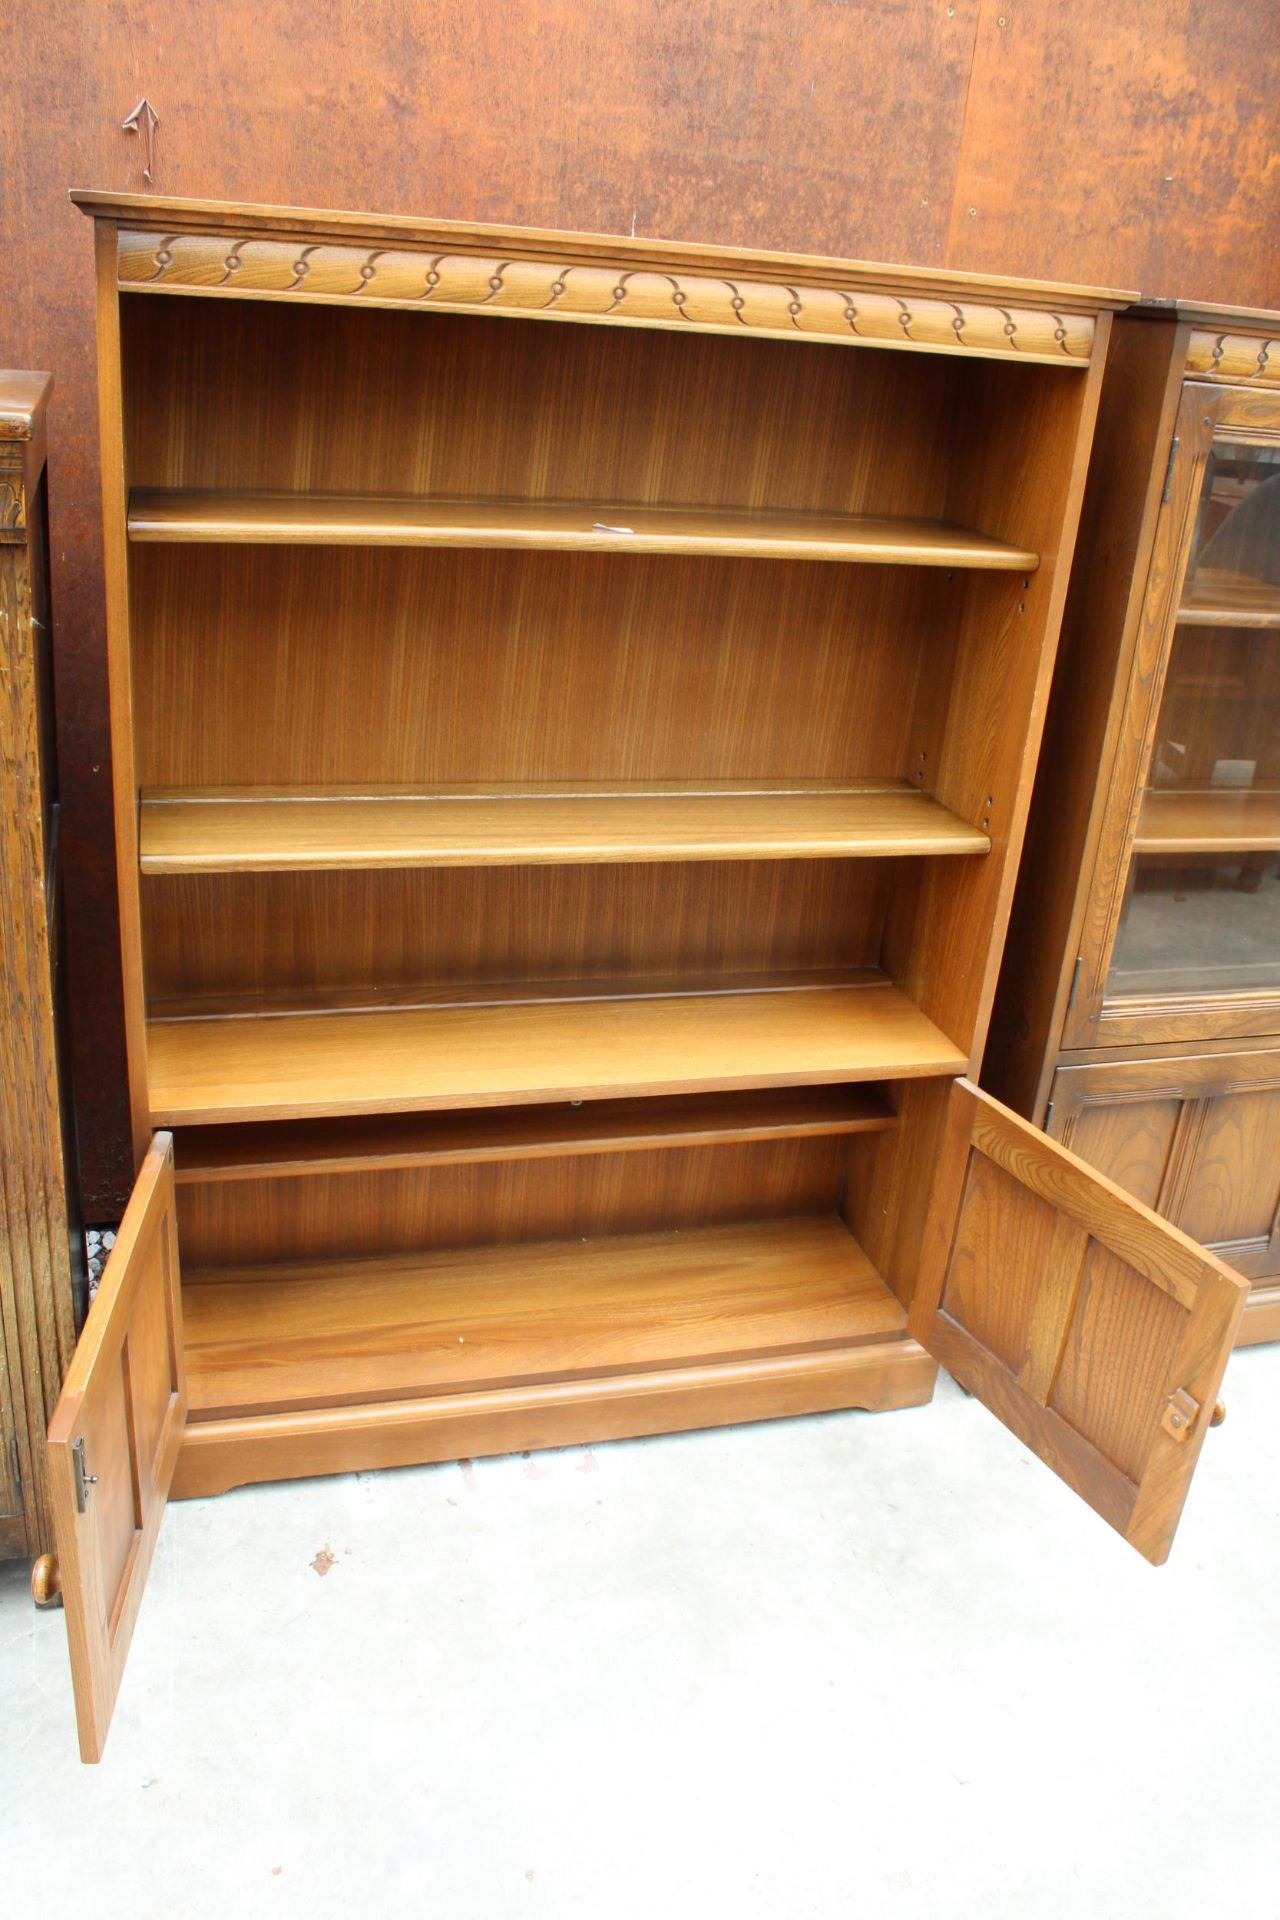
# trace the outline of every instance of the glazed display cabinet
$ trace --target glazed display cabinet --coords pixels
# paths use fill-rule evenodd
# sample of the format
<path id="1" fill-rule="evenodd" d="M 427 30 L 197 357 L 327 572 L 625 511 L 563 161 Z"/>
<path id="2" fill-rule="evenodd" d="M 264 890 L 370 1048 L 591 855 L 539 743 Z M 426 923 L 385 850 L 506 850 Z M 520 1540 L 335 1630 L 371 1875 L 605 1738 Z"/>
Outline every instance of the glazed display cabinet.
<path id="1" fill-rule="evenodd" d="M 1182 307 L 1136 310 L 1115 328 L 1039 780 L 985 1073 L 985 1084 L 1251 1277 L 1254 1284 L 1241 1339 L 1280 1338 L 1280 316 Z"/>
<path id="2" fill-rule="evenodd" d="M 113 744 L 132 1104 L 140 1179 L 52 1424 L 48 1453 L 84 1754 L 100 1752 L 165 1501 L 246 1483 L 840 1409 L 927 1402 L 941 1360 L 1144 1555 L 1166 1556 L 1243 1304 L 1238 1276 L 973 1086 L 997 978 L 1114 309 L 1125 296 L 643 241 L 88 194 L 96 224 Z"/>

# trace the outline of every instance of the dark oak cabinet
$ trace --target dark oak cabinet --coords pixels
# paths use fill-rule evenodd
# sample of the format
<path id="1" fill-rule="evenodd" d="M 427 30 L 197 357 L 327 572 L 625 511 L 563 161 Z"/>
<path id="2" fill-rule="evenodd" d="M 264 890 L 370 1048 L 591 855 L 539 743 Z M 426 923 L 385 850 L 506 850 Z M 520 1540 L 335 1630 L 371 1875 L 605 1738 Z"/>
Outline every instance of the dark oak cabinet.
<path id="1" fill-rule="evenodd" d="M 1280 316 L 1184 306 L 1138 309 L 1115 326 L 1040 772 L 983 1082 L 1249 1275 L 1254 1284 L 1240 1339 L 1251 1342 L 1280 1336 Z"/>

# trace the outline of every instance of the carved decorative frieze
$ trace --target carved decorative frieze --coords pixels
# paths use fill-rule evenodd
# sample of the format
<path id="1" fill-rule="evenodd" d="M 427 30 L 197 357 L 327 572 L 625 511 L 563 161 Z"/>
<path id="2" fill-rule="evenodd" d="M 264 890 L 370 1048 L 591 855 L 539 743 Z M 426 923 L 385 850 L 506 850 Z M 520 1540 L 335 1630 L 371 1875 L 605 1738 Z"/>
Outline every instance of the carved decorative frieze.
<path id="1" fill-rule="evenodd" d="M 27 508 L 25 477 L 26 441 L 0 439 L 0 538 L 22 533 L 27 526 Z"/>
<path id="2" fill-rule="evenodd" d="M 1198 377 L 1225 383 L 1280 387 L 1280 338 L 1197 329 L 1192 333 L 1187 360 L 1187 370 Z"/>
<path id="3" fill-rule="evenodd" d="M 117 275 L 122 289 L 268 297 L 518 315 L 820 340 L 1076 366 L 1088 364 L 1095 323 L 1087 314 L 921 295 L 778 282 L 592 263 L 272 238 L 120 230 Z"/>

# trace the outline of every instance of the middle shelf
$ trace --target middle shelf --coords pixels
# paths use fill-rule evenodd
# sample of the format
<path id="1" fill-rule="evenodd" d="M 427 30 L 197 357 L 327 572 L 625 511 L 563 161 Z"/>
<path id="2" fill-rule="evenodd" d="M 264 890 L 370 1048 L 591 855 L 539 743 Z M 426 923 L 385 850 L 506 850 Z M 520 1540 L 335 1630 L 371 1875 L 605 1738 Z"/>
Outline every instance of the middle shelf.
<path id="1" fill-rule="evenodd" d="M 570 998 L 571 987 L 553 984 L 458 1002 L 317 1012 L 249 1012 L 217 1017 L 153 1018 L 148 1022 L 148 1082 L 152 1124 L 175 1125 L 533 1103 L 546 1101 L 952 1075 L 966 1070 L 967 1058 L 909 998 L 880 973 L 867 968 L 840 984 L 770 985 L 750 976 L 699 993 L 673 987 L 627 996 L 615 988 Z"/>
<path id="2" fill-rule="evenodd" d="M 781 858 L 976 855 L 989 852 L 989 836 L 905 780 L 851 782 L 573 783 L 398 790 L 313 788 L 170 790 L 143 792 L 139 820 L 139 864 L 146 875 L 419 866 L 481 866 Z"/>

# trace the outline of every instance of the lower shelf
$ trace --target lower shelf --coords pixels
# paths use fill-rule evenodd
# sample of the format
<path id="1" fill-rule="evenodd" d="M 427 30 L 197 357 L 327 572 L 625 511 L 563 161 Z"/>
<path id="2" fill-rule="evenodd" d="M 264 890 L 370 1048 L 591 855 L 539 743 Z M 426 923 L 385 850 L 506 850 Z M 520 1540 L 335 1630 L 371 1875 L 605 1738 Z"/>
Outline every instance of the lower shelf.
<path id="1" fill-rule="evenodd" d="M 1149 790 L 1144 800 L 1134 847 L 1136 853 L 1214 853 L 1240 854 L 1280 849 L 1280 793 L 1273 788 L 1237 789 L 1170 788 Z"/>
<path id="2" fill-rule="evenodd" d="M 521 1244 L 420 1255 L 188 1275 L 183 1291 L 189 1421 L 463 1392 L 849 1347 L 904 1332 L 905 1313 L 840 1218 L 795 1218 L 585 1241 Z"/>
<path id="3" fill-rule="evenodd" d="M 194 1278 L 184 1289 L 190 1411 L 172 1497 L 201 1497 L 253 1482 L 456 1459 L 853 1408 L 881 1410 L 924 1404 L 933 1394 L 937 1364 L 907 1333 L 901 1308 L 838 1218 L 802 1218 L 596 1242 L 517 1247 L 346 1267 Z"/>
<path id="4" fill-rule="evenodd" d="M 236 1015 L 217 1018 L 153 1019 L 148 1026 L 148 1074 L 153 1125 L 173 1125 L 520 1104 L 547 1101 L 950 1075 L 965 1071 L 967 1059 L 907 996 L 873 973 L 850 985 L 572 999 L 526 999 L 344 1012 Z"/>

